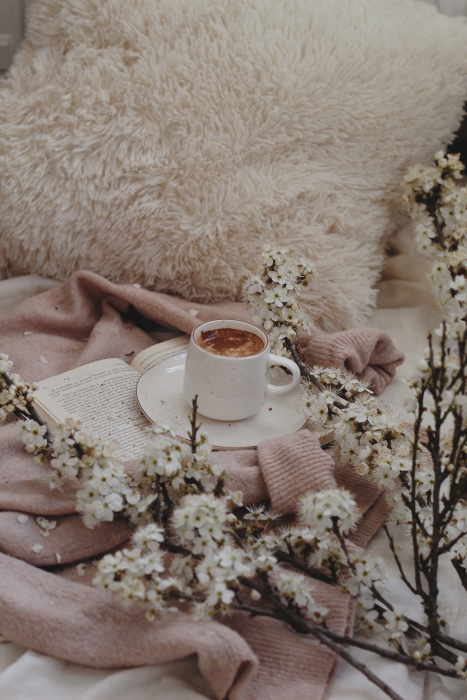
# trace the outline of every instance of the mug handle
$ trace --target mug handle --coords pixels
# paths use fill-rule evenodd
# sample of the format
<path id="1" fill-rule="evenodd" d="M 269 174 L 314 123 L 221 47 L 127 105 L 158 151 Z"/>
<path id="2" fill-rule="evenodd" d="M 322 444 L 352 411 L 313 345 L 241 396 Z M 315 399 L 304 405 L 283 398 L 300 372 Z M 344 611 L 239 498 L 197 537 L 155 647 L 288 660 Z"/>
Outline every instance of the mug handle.
<path id="1" fill-rule="evenodd" d="M 281 365 L 287 367 L 292 373 L 292 382 L 286 385 L 280 386 L 269 384 L 267 385 L 268 394 L 281 394 L 289 391 L 296 387 L 299 382 L 301 377 L 298 365 L 292 360 L 270 353 L 269 354 L 267 360 L 269 367 L 276 365 Z"/>

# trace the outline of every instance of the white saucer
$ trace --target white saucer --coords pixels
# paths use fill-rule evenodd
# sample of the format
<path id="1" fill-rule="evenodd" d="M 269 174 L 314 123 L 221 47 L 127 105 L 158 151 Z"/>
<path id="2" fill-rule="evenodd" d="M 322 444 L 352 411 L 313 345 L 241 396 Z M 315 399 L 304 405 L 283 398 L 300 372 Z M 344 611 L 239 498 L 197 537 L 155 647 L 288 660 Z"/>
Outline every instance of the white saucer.
<path id="1" fill-rule="evenodd" d="M 255 415 L 245 419 L 231 422 L 214 420 L 200 415 L 202 426 L 201 430 L 208 433 L 211 444 L 218 450 L 239 449 L 254 449 L 262 440 L 279 437 L 298 430 L 304 427 L 307 421 L 302 406 L 299 386 L 287 393 L 268 396 L 261 410 Z M 143 412 L 150 421 L 157 424 L 169 425 L 180 438 L 186 440 L 191 410 L 183 395 L 183 378 L 186 353 L 175 356 L 153 367 L 143 374 L 138 381 L 136 392 L 139 404 Z M 271 382 L 280 385 L 287 384 L 289 379 L 283 371 L 278 368 L 271 370 Z"/>

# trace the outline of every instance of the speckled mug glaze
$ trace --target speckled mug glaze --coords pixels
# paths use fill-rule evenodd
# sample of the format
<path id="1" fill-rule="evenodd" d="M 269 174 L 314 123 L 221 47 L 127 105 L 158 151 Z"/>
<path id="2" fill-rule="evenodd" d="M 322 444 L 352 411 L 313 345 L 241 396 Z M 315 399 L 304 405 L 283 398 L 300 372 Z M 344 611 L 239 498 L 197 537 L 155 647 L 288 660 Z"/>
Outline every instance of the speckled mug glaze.
<path id="1" fill-rule="evenodd" d="M 202 324 L 192 332 L 187 353 L 183 385 L 184 397 L 190 405 L 197 394 L 200 414 L 213 419 L 228 421 L 244 419 L 257 413 L 263 405 L 267 394 L 278 394 L 287 392 L 294 388 L 300 380 L 300 371 L 295 362 L 271 353 L 269 339 L 263 331 L 248 323 L 232 320 L 217 320 Z M 260 337 L 264 343 L 264 348 L 258 353 L 249 357 L 235 358 L 215 355 L 201 348 L 196 342 L 201 332 L 220 328 L 228 328 L 245 330 Z M 292 382 L 283 386 L 276 386 L 269 384 L 269 368 L 273 365 L 284 365 L 292 372 Z"/>

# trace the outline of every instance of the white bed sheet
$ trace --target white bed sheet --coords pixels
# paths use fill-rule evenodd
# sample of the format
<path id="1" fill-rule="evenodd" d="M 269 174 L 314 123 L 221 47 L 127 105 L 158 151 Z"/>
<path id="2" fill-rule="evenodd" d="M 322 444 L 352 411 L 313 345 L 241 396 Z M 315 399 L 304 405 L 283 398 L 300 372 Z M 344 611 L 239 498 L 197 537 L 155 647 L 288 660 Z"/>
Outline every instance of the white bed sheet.
<path id="1" fill-rule="evenodd" d="M 197 667 L 195 657 L 162 666 L 110 671 L 93 669 L 51 658 L 5 641 L 0 647 L 0 700 L 200 700 L 213 697 Z M 426 264 L 412 250 L 409 233 L 403 226 L 392 240 L 392 254 L 387 262 L 381 283 L 378 306 L 367 324 L 388 331 L 396 346 L 407 355 L 404 364 L 398 369 L 396 378 L 384 391 L 380 398 L 405 417 L 404 402 L 410 393 L 404 382 L 412 372 L 426 345 L 426 334 L 439 323 L 439 315 L 432 305 L 425 279 Z M 407 700 L 462 700 L 467 698 L 467 686 L 447 679 L 434 678 L 430 674 L 412 673 L 400 665 L 390 663 L 366 652 L 354 650 L 354 655 L 371 666 L 372 670 L 385 680 Z M 332 685 L 329 700 L 383 700 L 388 697 L 346 663 L 342 663 Z M 56 286 L 57 282 L 33 275 L 0 281 L 0 314 L 4 314 L 22 300 Z M 442 592 L 445 605 L 454 605 L 457 623 L 452 632 L 467 639 L 467 601 L 454 573 L 448 565 L 445 572 L 446 582 Z M 388 586 L 396 593 L 399 604 L 408 610 L 412 610 L 413 602 L 393 565 L 388 570 Z M 370 544 L 371 551 L 392 561 L 384 533 L 379 533 Z M 400 552 L 403 559 L 405 547 L 402 540 Z"/>

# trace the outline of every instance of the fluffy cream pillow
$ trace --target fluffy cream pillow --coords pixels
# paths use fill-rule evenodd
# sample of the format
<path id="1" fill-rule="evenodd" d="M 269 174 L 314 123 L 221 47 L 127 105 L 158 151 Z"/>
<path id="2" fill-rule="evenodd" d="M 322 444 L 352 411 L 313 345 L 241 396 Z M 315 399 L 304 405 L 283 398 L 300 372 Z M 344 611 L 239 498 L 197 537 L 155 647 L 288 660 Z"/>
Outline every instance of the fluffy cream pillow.
<path id="1" fill-rule="evenodd" d="M 407 165 L 426 159 L 450 140 L 460 120 L 467 89 L 467 25 L 463 19 L 448 19 L 426 4 L 405 0 L 39 0 L 30 12 L 28 38 L 0 89 L 0 265 L 11 274 L 35 273 L 63 280 L 79 268 L 95 271 L 114 281 L 139 283 L 195 300 L 238 298 L 242 278 L 254 267 L 264 242 L 276 241 L 314 257 L 319 264 L 315 288 L 306 298 L 318 322 L 325 328 L 340 328 L 364 321 L 376 294 L 371 290 L 381 268 L 383 237 L 392 229 L 394 212 L 399 208 L 399 181 Z"/>

